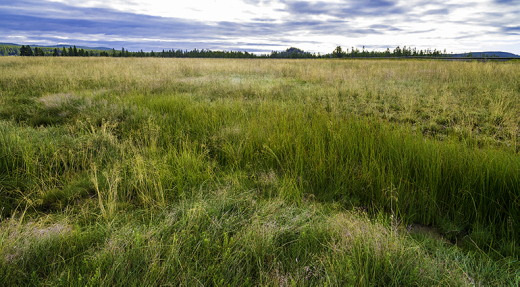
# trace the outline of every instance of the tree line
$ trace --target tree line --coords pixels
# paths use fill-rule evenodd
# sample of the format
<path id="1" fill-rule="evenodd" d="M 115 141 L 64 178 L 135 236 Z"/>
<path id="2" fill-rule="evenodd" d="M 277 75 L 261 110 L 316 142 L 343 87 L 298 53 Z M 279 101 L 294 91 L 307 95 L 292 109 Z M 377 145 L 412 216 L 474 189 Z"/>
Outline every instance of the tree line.
<path id="1" fill-rule="evenodd" d="M 293 47 L 289 48 L 284 51 L 273 51 L 268 54 L 261 54 L 259 55 L 245 51 L 215 51 L 207 49 L 201 49 L 185 50 L 177 49 L 163 50 L 159 52 L 130 51 L 124 48 L 120 50 L 90 50 L 79 48 L 73 46 L 58 48 L 42 48 L 36 47 L 32 48 L 28 45 L 21 45 L 18 55 L 23 56 L 43 56 L 66 57 L 149 57 L 172 58 L 300 58 L 366 58 L 389 57 L 441 57 L 447 55 L 446 50 L 443 51 L 427 49 L 425 50 L 403 46 L 402 48 L 398 46 L 392 50 L 388 48 L 384 51 L 369 51 L 363 46 L 361 50 L 355 47 L 344 50 L 341 46 L 337 46 L 331 53 L 326 54 L 312 53 Z M 14 55 L 11 51 L 8 55 Z"/>
<path id="2" fill-rule="evenodd" d="M 428 49 L 424 50 L 410 47 L 403 46 L 402 48 L 399 46 L 392 50 L 388 48 L 384 51 L 367 51 L 363 45 L 362 50 L 357 49 L 359 48 L 352 47 L 349 51 L 349 48 L 345 52 L 341 46 L 337 46 L 335 50 L 328 56 L 334 58 L 344 58 L 367 57 L 440 57 L 448 55 L 445 49 L 443 52 L 435 49 L 434 50 Z"/>
<path id="3" fill-rule="evenodd" d="M 41 47 L 36 47 L 32 48 L 28 45 L 22 45 L 19 49 L 18 53 L 13 54 L 15 55 L 24 56 L 73 56 L 78 57 L 99 56 L 103 56 L 103 51 L 79 49 L 75 46 L 71 46 L 68 48 L 63 47 L 62 49 L 56 48 Z"/>

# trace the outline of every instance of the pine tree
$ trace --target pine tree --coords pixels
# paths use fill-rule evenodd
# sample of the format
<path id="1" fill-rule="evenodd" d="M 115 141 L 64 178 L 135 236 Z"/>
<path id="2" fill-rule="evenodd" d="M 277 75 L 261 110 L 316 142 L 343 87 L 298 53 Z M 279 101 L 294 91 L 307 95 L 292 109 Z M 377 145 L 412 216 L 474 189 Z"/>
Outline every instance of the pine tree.
<path id="1" fill-rule="evenodd" d="M 20 56 L 32 56 L 34 55 L 32 50 L 29 45 L 25 46 L 26 45 L 22 45 L 20 49 Z"/>
<path id="2" fill-rule="evenodd" d="M 26 55 L 29 56 L 34 56 L 34 54 L 32 49 L 28 44 L 26 47 Z"/>
<path id="3" fill-rule="evenodd" d="M 68 56 L 67 53 L 67 51 L 65 47 L 63 47 L 62 50 L 61 56 Z"/>
<path id="4" fill-rule="evenodd" d="M 393 54 L 395 55 L 392 55 L 398 57 L 402 56 L 402 51 L 400 47 L 398 45 L 394 50 Z"/>
<path id="5" fill-rule="evenodd" d="M 337 58 L 341 58 L 344 57 L 345 53 L 343 51 L 341 46 L 337 46 L 333 52 L 333 54 L 332 52 L 333 57 Z"/>
<path id="6" fill-rule="evenodd" d="M 36 47 L 34 49 L 34 56 L 44 56 L 44 52 L 43 49 Z"/>
<path id="7" fill-rule="evenodd" d="M 59 53 L 57 48 L 55 48 L 53 52 L 53 57 L 55 57 L 59 56 Z"/>
<path id="8" fill-rule="evenodd" d="M 26 50 L 25 45 L 22 45 L 20 48 L 20 56 L 26 56 Z"/>

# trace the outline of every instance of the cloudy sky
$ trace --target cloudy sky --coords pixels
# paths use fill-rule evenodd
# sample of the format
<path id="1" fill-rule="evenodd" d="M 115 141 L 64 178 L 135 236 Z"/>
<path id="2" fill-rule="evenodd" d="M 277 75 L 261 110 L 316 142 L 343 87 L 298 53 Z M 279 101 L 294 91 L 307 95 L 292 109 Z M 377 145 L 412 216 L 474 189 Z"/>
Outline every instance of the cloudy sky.
<path id="1" fill-rule="evenodd" d="M 135 50 L 189 49 L 236 50 L 246 50 L 252 52 L 267 52 L 284 49 L 293 46 L 312 52 L 329 53 L 338 45 L 348 48 L 353 46 L 379 50 L 401 46 L 445 50 L 453 52 L 488 51 L 505 51 L 520 54 L 520 0 L 398 0 L 333 0 L 311 1 L 285 0 L 207 0 L 172 1 L 160 0 L 37 0 L 0 0 L 0 42 L 45 45 L 65 44 Z"/>

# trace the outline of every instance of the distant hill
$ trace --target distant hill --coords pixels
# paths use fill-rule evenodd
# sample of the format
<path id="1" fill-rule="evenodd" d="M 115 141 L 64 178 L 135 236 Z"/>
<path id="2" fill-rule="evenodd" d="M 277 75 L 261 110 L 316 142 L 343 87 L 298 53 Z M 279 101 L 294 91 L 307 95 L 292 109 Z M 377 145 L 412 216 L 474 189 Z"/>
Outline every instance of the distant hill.
<path id="1" fill-rule="evenodd" d="M 486 57 L 507 58 L 520 58 L 520 56 L 512 53 L 496 51 L 488 51 L 484 52 L 475 52 L 456 54 L 451 54 L 448 56 L 455 57 Z"/>
<path id="2" fill-rule="evenodd" d="M 68 48 L 72 46 L 72 47 L 75 45 L 65 44 L 59 44 L 55 45 L 28 45 L 32 47 L 51 48 L 64 48 L 62 47 Z M 104 50 L 102 51 L 112 50 L 112 48 L 102 47 L 95 47 L 81 46 L 77 46 L 76 45 L 77 49 L 91 50 Z M 22 46 L 20 44 L 8 43 L 0 43 L 0 46 L 14 46 L 18 47 Z"/>

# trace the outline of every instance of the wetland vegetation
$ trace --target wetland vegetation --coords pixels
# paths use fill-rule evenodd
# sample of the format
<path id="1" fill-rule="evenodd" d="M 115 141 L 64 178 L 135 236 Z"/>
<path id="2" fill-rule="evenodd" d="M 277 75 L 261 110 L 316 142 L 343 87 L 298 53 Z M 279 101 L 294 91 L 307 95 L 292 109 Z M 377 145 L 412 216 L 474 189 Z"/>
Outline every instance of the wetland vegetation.
<path id="1" fill-rule="evenodd" d="M 12 286 L 184 285 L 355 286 L 454 286 L 479 285 L 512 286 L 520 285 L 520 62 L 456 62 L 425 60 L 320 60 L 1 57 L 0 88 L 0 282 Z"/>

